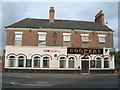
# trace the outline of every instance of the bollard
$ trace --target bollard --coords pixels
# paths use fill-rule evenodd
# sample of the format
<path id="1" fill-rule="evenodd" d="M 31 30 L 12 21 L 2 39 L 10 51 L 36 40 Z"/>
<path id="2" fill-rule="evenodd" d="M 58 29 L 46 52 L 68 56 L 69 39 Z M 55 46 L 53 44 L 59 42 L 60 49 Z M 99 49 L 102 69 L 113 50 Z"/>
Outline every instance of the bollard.
<path id="1" fill-rule="evenodd" d="M 112 75 L 112 67 L 111 69 L 111 77 Z"/>
<path id="2" fill-rule="evenodd" d="M 35 73 L 34 76 L 36 76 L 36 68 L 34 72 Z"/>
<path id="3" fill-rule="evenodd" d="M 9 68 L 8 73 L 10 73 L 10 65 Z"/>
<path id="4" fill-rule="evenodd" d="M 62 69 L 62 76 L 63 74 L 63 67 Z"/>

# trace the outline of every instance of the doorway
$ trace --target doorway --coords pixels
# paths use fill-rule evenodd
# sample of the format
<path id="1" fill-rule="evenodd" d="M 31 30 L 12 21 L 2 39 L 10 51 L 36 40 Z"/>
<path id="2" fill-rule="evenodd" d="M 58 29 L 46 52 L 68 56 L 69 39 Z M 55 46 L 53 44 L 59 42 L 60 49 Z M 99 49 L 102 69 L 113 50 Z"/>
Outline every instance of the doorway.
<path id="1" fill-rule="evenodd" d="M 83 59 L 82 64 L 82 70 L 81 68 L 82 72 L 83 73 L 89 73 L 89 61 L 84 61 Z"/>

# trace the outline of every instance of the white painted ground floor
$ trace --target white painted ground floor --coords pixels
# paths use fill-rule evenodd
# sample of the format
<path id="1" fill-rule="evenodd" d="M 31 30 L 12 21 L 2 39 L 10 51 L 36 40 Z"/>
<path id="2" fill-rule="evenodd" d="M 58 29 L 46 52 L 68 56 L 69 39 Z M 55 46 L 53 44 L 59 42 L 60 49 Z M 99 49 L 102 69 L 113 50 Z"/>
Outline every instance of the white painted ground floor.
<path id="1" fill-rule="evenodd" d="M 47 47 L 23 46 L 6 46 L 5 63 L 5 69 L 20 69 L 18 70 L 27 69 L 31 70 L 29 69 L 48 70 L 79 70 L 83 73 L 89 73 L 91 69 L 92 70 L 110 70 L 114 70 L 115 68 L 114 59 L 114 55 L 110 55 L 109 53 L 109 49 L 111 48 L 96 49 L 82 48 L 76 48 L 58 47 Z"/>

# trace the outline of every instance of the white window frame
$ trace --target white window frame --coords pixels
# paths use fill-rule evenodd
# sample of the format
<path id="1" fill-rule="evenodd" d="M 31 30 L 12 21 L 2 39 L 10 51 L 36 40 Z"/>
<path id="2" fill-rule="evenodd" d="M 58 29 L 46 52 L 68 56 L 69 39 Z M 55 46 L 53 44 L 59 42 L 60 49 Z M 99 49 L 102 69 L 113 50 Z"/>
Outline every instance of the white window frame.
<path id="1" fill-rule="evenodd" d="M 82 42 L 89 42 L 89 34 L 81 34 Z M 87 37 L 87 40 L 84 39 L 84 37 Z"/>
<path id="2" fill-rule="evenodd" d="M 38 32 L 38 46 L 45 46 L 46 45 L 46 36 L 47 32 Z M 43 40 L 41 40 L 39 39 L 40 35 L 45 35 L 45 39 Z M 41 44 L 39 43 L 40 41 L 45 43 L 45 44 Z"/>
<path id="3" fill-rule="evenodd" d="M 106 35 L 102 35 L 98 34 L 100 44 L 101 43 L 105 43 L 106 41 Z M 104 41 L 100 41 L 102 40 L 99 38 L 104 38 Z"/>
<path id="4" fill-rule="evenodd" d="M 63 33 L 63 41 L 66 42 L 70 42 L 70 39 L 71 33 Z M 69 39 L 67 40 L 66 41 L 65 36 L 69 36 Z"/>
<path id="5" fill-rule="evenodd" d="M 14 45 L 21 46 L 22 45 L 22 36 L 23 32 L 14 32 L 15 37 L 14 40 Z M 16 39 L 16 35 L 21 35 L 21 39 Z M 20 45 L 15 43 L 17 42 L 15 41 L 20 41 L 21 43 Z"/>

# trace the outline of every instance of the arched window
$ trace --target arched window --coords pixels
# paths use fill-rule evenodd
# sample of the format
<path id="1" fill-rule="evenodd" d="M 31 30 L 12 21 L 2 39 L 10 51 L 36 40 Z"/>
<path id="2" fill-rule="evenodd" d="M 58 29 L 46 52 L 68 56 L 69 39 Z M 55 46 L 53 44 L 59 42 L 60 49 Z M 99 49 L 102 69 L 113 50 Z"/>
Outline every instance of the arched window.
<path id="1" fill-rule="evenodd" d="M 60 60 L 60 68 L 66 68 L 66 58 L 65 57 L 61 57 Z"/>
<path id="2" fill-rule="evenodd" d="M 89 59 L 89 57 L 88 56 L 84 56 L 80 59 Z"/>
<path id="3" fill-rule="evenodd" d="M 109 68 L 109 58 L 107 57 L 105 58 L 104 59 L 104 68 Z"/>
<path id="4" fill-rule="evenodd" d="M 98 57 L 96 59 L 96 66 L 95 64 L 96 68 L 101 68 L 101 59 L 102 58 Z"/>
<path id="5" fill-rule="evenodd" d="M 19 56 L 18 59 L 18 67 L 24 67 L 24 62 L 25 58 L 23 56 Z"/>
<path id="6" fill-rule="evenodd" d="M 70 57 L 68 63 L 68 67 L 70 68 L 74 68 L 74 58 L 72 57 Z"/>
<path id="7" fill-rule="evenodd" d="M 34 67 L 40 67 L 40 58 L 41 57 L 35 56 L 33 60 L 34 60 Z"/>
<path id="8" fill-rule="evenodd" d="M 43 57 L 43 68 L 49 68 L 49 57 Z"/>
<path id="9" fill-rule="evenodd" d="M 9 67 L 15 67 L 15 56 L 10 56 L 9 59 Z"/>

